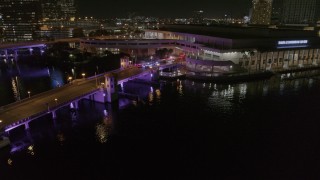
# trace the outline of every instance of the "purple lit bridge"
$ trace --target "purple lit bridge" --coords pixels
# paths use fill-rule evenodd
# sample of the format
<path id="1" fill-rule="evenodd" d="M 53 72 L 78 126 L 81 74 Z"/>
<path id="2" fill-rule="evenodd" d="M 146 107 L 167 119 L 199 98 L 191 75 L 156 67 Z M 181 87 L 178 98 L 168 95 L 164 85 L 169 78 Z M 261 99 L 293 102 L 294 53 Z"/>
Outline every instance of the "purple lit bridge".
<path id="1" fill-rule="evenodd" d="M 17 61 L 19 56 L 19 52 L 24 51 L 28 51 L 29 55 L 33 55 L 35 49 L 39 50 L 39 53 L 42 55 L 45 51 L 47 45 L 52 44 L 59 42 L 65 42 L 69 43 L 70 47 L 75 47 L 75 43 L 79 43 L 81 39 L 77 38 L 69 38 L 67 39 L 61 39 L 54 41 L 42 42 L 30 42 L 10 43 L 6 43 L 0 44 L 0 59 L 9 60 L 13 60 Z"/>
<path id="2" fill-rule="evenodd" d="M 150 70 L 146 70 L 139 68 L 132 67 L 127 69 L 120 69 L 85 79 L 78 79 L 62 87 L 38 94 L 31 97 L 8 105 L 0 107 L 0 129 L 3 129 L 7 132 L 18 127 L 23 126 L 27 129 L 29 129 L 29 123 L 33 120 L 43 116 L 47 114 L 51 114 L 54 120 L 56 117 L 56 111 L 64 107 L 69 106 L 72 108 L 77 109 L 79 100 L 83 99 L 87 99 L 98 102 L 105 103 L 110 103 L 118 99 L 117 85 L 150 73 Z M 104 82 L 99 84 L 98 82 Z"/>

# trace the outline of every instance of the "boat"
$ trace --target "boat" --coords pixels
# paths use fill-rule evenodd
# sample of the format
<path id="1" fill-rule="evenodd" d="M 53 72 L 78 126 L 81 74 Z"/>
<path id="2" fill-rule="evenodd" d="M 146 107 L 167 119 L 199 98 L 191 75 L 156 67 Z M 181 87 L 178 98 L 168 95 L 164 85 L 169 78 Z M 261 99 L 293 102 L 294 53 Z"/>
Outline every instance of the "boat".
<path id="1" fill-rule="evenodd" d="M 8 137 L 0 136 L 0 149 L 10 145 L 10 141 Z"/>

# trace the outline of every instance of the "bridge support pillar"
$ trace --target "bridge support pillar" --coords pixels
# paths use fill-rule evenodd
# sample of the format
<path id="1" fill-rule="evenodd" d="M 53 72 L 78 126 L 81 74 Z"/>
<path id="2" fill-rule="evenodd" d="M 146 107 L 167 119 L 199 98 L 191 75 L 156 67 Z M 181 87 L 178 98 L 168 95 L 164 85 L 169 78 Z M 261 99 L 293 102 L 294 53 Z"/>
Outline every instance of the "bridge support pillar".
<path id="1" fill-rule="evenodd" d="M 18 59 L 18 50 L 14 50 L 14 60 L 17 61 Z"/>
<path id="2" fill-rule="evenodd" d="M 75 109 L 79 109 L 79 100 L 77 100 L 73 102 L 74 104 Z"/>
<path id="3" fill-rule="evenodd" d="M 90 100 L 95 101 L 95 94 L 92 94 L 90 98 Z"/>
<path id="4" fill-rule="evenodd" d="M 42 56 L 44 52 L 44 47 L 41 47 L 40 50 L 40 55 Z"/>
<path id="5" fill-rule="evenodd" d="M 56 119 L 57 118 L 56 111 L 55 109 L 53 112 L 52 110 L 52 119 Z"/>
<path id="6" fill-rule="evenodd" d="M 8 58 L 8 50 L 6 48 L 4 51 L 6 61 L 7 59 L 8 61 L 9 56 Z"/>
<path id="7" fill-rule="evenodd" d="M 33 48 L 29 48 L 29 51 L 30 55 L 33 55 Z"/>
<path id="8" fill-rule="evenodd" d="M 118 100 L 118 85 L 117 78 L 114 76 L 116 75 L 108 74 L 106 75 L 105 76 L 105 80 L 106 96 L 106 101 L 110 103 L 111 103 Z"/>
<path id="9" fill-rule="evenodd" d="M 29 124 L 29 122 L 26 122 L 25 124 L 24 122 L 25 130 L 29 130 L 30 129 Z"/>

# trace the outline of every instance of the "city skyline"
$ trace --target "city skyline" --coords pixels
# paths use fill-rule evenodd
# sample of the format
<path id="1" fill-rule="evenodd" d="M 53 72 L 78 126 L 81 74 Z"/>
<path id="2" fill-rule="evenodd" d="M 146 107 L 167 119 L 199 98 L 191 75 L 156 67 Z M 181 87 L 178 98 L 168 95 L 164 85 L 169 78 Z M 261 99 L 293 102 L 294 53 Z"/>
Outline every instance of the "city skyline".
<path id="1" fill-rule="evenodd" d="M 248 14 L 250 9 L 252 5 L 250 0 L 233 1 L 231 0 L 219 1 L 207 0 L 203 0 L 195 2 L 187 2 L 180 0 L 171 1 L 167 0 L 156 0 L 151 3 L 143 0 L 139 0 L 132 2 L 128 2 L 124 3 L 121 1 L 104 1 L 94 0 L 90 1 L 78 0 L 76 3 L 78 7 L 79 11 L 79 15 L 88 16 L 92 16 L 100 18 L 124 17 L 128 17 L 129 13 L 134 13 L 137 15 L 145 16 L 166 17 L 192 17 L 192 12 L 196 10 L 204 10 L 204 17 L 224 17 L 226 14 L 230 17 L 243 17 Z"/>

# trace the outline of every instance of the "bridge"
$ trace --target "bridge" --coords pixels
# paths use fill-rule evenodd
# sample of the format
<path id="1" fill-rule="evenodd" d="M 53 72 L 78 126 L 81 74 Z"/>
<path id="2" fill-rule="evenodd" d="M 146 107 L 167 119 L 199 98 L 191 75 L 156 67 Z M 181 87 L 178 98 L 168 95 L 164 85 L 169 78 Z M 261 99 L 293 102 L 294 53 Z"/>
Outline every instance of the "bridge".
<path id="1" fill-rule="evenodd" d="M 66 85 L 31 97 L 5 106 L 0 107 L 0 129 L 4 129 L 7 133 L 11 130 L 24 125 L 25 129 L 29 129 L 29 122 L 47 114 L 51 114 L 53 119 L 56 118 L 56 111 L 61 108 L 67 106 L 77 109 L 78 107 L 78 101 L 82 99 L 89 99 L 95 101 L 104 103 L 107 102 L 111 102 L 117 99 L 117 85 L 150 72 L 146 70 L 139 68 L 132 67 L 124 70 L 120 69 L 104 74 L 84 79 L 76 80 Z M 99 84 L 98 82 L 103 82 Z"/>
<path id="2" fill-rule="evenodd" d="M 45 49 L 47 45 L 53 44 L 59 42 L 67 42 L 70 44 L 74 44 L 71 46 L 75 47 L 75 43 L 78 42 L 80 42 L 80 38 L 68 38 L 66 39 L 60 39 L 53 41 L 40 41 L 36 42 L 32 41 L 28 42 L 10 43 L 6 43 L 0 44 L 0 54 L 1 54 L 0 58 L 3 58 L 7 60 L 10 58 L 16 60 L 17 60 L 18 56 L 18 51 L 23 49 L 29 51 L 30 55 L 34 54 L 33 53 L 34 48 L 39 48 L 41 54 L 44 53 L 44 49 Z"/>

